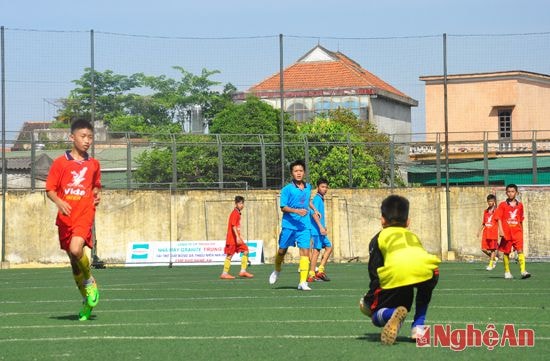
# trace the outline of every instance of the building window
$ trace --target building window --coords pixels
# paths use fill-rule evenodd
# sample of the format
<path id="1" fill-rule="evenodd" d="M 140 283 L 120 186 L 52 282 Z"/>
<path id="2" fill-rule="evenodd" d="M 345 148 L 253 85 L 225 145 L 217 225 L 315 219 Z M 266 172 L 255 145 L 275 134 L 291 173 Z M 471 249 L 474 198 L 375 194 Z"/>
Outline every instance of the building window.
<path id="1" fill-rule="evenodd" d="M 329 101 L 323 100 L 325 101 L 320 101 L 316 102 L 314 106 L 314 110 L 316 114 L 325 113 L 326 113 L 331 110 L 331 102 Z"/>
<path id="2" fill-rule="evenodd" d="M 300 121 L 307 121 L 311 117 L 311 113 L 307 107 L 303 104 L 298 102 L 296 102 L 292 104 L 287 108 L 287 112 L 290 113 L 291 117 L 295 120 Z"/>
<path id="3" fill-rule="evenodd" d="M 512 151 L 512 113 L 511 109 L 500 109 L 498 112 L 498 122 L 499 130 L 498 128 L 499 136 L 499 149 L 502 151 Z"/>

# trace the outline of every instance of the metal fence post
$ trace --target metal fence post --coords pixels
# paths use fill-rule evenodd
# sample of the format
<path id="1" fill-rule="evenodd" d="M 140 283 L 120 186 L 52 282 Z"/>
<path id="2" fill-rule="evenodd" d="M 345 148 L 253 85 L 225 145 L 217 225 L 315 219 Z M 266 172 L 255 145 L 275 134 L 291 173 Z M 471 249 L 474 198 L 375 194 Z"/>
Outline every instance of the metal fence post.
<path id="1" fill-rule="evenodd" d="M 223 158 L 222 145 L 222 141 L 219 133 L 218 135 L 217 133 L 216 137 L 218 149 L 218 174 L 219 188 L 222 189 L 223 187 L 223 178 L 224 180 L 223 173 Z"/>
<path id="2" fill-rule="evenodd" d="M 284 71 L 283 48 L 283 34 L 279 34 L 280 69 L 280 142 L 281 150 L 280 148 L 281 166 L 281 187 L 285 186 L 285 153 L 284 148 L 285 144 L 284 139 L 284 79 L 283 75 Z"/>
<path id="3" fill-rule="evenodd" d="M 176 139 L 174 134 L 170 134 L 171 141 L 172 141 L 171 145 L 172 151 L 172 185 L 175 189 L 177 186 L 177 154 Z"/>
<path id="4" fill-rule="evenodd" d="M 5 104 L 5 51 L 4 34 L 5 30 L 3 25 L 0 28 L 0 69 L 1 105 L 1 119 L 2 147 L 1 151 L 2 157 L 2 229 L 1 231 L 2 235 L 1 240 L 2 244 L 1 253 L 1 258 L 2 266 L 6 261 L 5 257 L 6 229 L 6 199 L 7 177 L 6 171 L 7 165 L 5 150 L 6 146 L 6 136 L 5 123 L 6 117 Z"/>
<path id="5" fill-rule="evenodd" d="M 537 146 L 536 135 L 536 131 L 532 131 L 532 180 L 533 184 L 538 184 L 538 178 L 537 159 Z"/>
<path id="6" fill-rule="evenodd" d="M 127 188 L 131 190 L 132 184 L 132 178 L 131 180 L 132 174 L 132 169 L 131 171 L 132 164 L 131 143 L 130 137 L 129 133 L 126 133 L 127 147 L 127 173 L 126 171 L 127 177 Z"/>
<path id="7" fill-rule="evenodd" d="M 441 146 L 439 138 L 439 133 L 437 134 L 436 143 L 436 184 L 439 188 L 441 185 Z"/>
<path id="8" fill-rule="evenodd" d="M 265 143 L 264 138 L 262 134 L 260 134 L 259 137 L 260 144 L 261 158 L 261 164 L 262 184 L 262 188 L 265 189 L 267 188 L 267 177 L 266 164 Z"/>
<path id="9" fill-rule="evenodd" d="M 309 167 L 310 160 L 309 157 L 309 143 L 307 137 L 307 135 L 304 135 L 303 139 L 304 141 L 304 155 L 305 159 L 304 160 L 306 167 L 307 170 L 311 169 Z M 311 183 L 310 173 L 308 172 L 306 172 L 306 180 L 309 180 Z"/>
<path id="10" fill-rule="evenodd" d="M 353 177 L 352 170 L 353 164 L 352 159 L 353 155 L 350 135 L 348 132 L 347 136 L 348 156 L 348 184 L 349 188 L 353 188 Z"/>
<path id="11" fill-rule="evenodd" d="M 30 131 L 31 144 L 31 148 L 30 169 L 30 180 L 31 192 L 35 192 L 36 180 L 36 143 L 34 131 Z"/>
<path id="12" fill-rule="evenodd" d="M 390 188 L 392 189 L 394 188 L 395 176 L 395 136 L 392 136 L 392 140 L 390 142 Z"/>
<path id="13" fill-rule="evenodd" d="M 489 184 L 489 175 L 488 154 L 488 136 L 487 132 L 484 132 L 483 150 L 484 156 L 483 160 L 484 186 L 488 186 Z"/>

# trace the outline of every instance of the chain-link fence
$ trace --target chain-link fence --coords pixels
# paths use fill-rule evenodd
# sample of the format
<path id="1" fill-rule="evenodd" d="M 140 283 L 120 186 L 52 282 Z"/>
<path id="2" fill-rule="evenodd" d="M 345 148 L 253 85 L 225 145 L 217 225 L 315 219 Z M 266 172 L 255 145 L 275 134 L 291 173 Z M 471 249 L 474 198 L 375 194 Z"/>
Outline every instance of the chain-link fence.
<path id="1" fill-rule="evenodd" d="M 122 94 L 153 95 L 153 90 L 145 86 L 126 88 L 119 77 L 131 77 L 138 74 L 176 80 L 186 76 L 182 71 L 200 75 L 203 70 L 216 71 L 209 78 L 216 83 L 208 89 L 213 92 L 220 91 L 229 83 L 236 87 L 235 99 L 242 99 L 250 91 L 284 111 L 293 119 L 303 121 L 332 109 L 343 107 L 350 109 L 360 120 L 374 122 L 380 131 L 392 135 L 397 142 L 434 140 L 427 132 L 443 133 L 444 113 L 442 98 L 427 98 L 428 77 L 449 74 L 493 74 L 518 70 L 543 75 L 542 86 L 547 87 L 550 64 L 547 60 L 550 52 L 550 33 L 488 35 L 484 34 L 464 35 L 459 34 L 376 38 L 347 38 L 282 35 L 248 37 L 194 38 L 179 36 L 152 36 L 108 33 L 99 31 L 42 31 L 27 29 L 2 28 L 3 41 L 2 62 L 4 128 L 7 132 L 8 142 L 16 139 L 25 122 L 35 127 L 56 120 L 69 105 L 92 113 L 96 120 L 103 120 L 108 124 L 97 97 L 114 97 Z M 519 106 L 514 112 L 524 112 L 520 124 L 514 119 L 488 125 L 481 131 L 476 126 L 487 122 L 468 110 L 479 106 L 475 101 L 476 94 L 463 106 L 468 93 L 449 91 L 447 95 L 449 114 L 449 131 L 455 134 L 465 130 L 494 132 L 500 151 L 519 140 L 511 136 L 513 131 L 541 130 L 547 102 L 538 98 L 527 114 Z M 346 88 L 344 79 L 341 84 L 321 84 L 314 92 L 305 82 L 302 89 L 284 86 L 293 82 L 291 68 L 306 57 L 313 63 L 324 62 L 323 56 L 331 56 L 364 76 L 377 76 L 369 86 Z M 210 120 L 199 108 L 189 105 L 169 113 L 182 132 L 207 133 Z M 272 80 L 276 87 L 263 92 L 253 90 L 266 80 Z M 272 174 L 265 177 L 279 177 L 279 186 L 285 178 L 285 168 L 279 158 L 279 174 Z M 508 112 L 513 104 L 500 99 L 495 105 Z M 122 107 L 118 112 L 135 116 L 139 109 Z M 381 100 L 404 101 L 401 108 L 389 106 Z M 289 70 L 289 77 L 280 82 L 276 75 L 283 69 Z M 268 140 L 265 144 L 267 153 L 281 140 Z M 106 74 L 112 77 L 90 79 L 84 77 L 95 73 Z M 76 88 L 81 88 L 80 97 L 76 100 L 69 95 Z M 319 46 L 328 51 L 318 57 L 314 51 Z M 274 172 L 275 165 L 266 164 Z M 464 128 L 464 122 L 473 128 Z M 455 141 L 466 141 L 458 137 Z"/>
<path id="2" fill-rule="evenodd" d="M 449 153 L 454 155 L 452 161 L 445 164 L 445 147 L 442 134 L 437 134 L 434 141 L 412 141 L 408 143 L 391 141 L 382 143 L 351 140 L 349 136 L 340 134 L 302 135 L 287 136 L 285 140 L 285 166 L 296 159 L 304 159 L 312 181 L 321 176 L 329 177 L 338 188 L 351 188 L 440 186 L 445 184 L 448 167 L 450 185 L 471 185 L 500 186 L 508 183 L 527 184 L 550 184 L 550 130 L 517 133 L 505 150 L 492 133 L 474 134 L 474 141 L 449 141 Z M 94 142 L 94 156 L 101 162 L 103 183 L 107 189 L 164 189 L 177 188 L 232 189 L 237 184 L 244 184 L 251 189 L 276 189 L 280 187 L 280 139 L 278 135 L 263 134 L 229 135 L 212 134 L 206 135 L 167 135 L 104 133 L 104 139 Z M 28 142 L 7 144 L 16 149 L 7 153 L 7 189 L 42 189 L 51 162 L 69 148 L 68 131 L 60 131 L 55 140 L 45 140 L 41 134 L 51 130 L 36 130 L 27 136 Z M 378 171 L 369 179 L 369 166 Z"/>

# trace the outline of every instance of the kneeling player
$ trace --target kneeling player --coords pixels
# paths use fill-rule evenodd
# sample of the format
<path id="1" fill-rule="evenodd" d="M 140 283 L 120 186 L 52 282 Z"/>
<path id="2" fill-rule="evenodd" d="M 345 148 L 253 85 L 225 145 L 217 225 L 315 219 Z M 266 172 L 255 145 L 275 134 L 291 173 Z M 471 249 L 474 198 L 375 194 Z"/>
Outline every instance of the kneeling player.
<path id="1" fill-rule="evenodd" d="M 408 230 L 409 221 L 408 217 L 409 203 L 406 198 L 392 194 L 382 202 L 381 208 L 383 229 L 372 239 L 369 245 L 369 252 L 370 256 L 368 265 L 370 280 L 369 291 L 360 299 L 360 308 L 363 313 L 371 318 L 374 325 L 383 328 L 381 335 L 381 343 L 390 345 L 394 343 L 401 326 L 411 308 L 414 297 L 414 289 L 417 289 L 415 304 L 416 309 L 412 326 L 412 337 L 416 338 L 418 330 L 423 329 L 429 303 L 431 299 L 433 290 L 437 284 L 439 273 L 438 267 L 440 260 L 434 255 L 429 254 L 422 246 L 417 236 Z"/>

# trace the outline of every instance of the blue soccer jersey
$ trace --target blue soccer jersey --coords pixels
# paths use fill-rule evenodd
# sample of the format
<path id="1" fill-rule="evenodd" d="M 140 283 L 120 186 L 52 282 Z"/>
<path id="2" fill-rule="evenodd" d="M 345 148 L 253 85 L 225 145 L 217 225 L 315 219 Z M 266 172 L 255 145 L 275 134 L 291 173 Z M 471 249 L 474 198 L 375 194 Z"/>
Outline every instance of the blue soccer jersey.
<path id="1" fill-rule="evenodd" d="M 321 225 L 326 228 L 326 220 L 325 215 L 324 198 L 318 192 L 314 197 L 312 202 L 316 210 L 318 211 L 321 216 L 320 221 Z M 312 209 L 310 213 L 311 225 L 312 223 L 311 231 L 312 235 L 320 235 L 320 230 L 318 225 L 314 219 L 313 216 L 314 216 L 314 212 Z"/>
<path id="2" fill-rule="evenodd" d="M 307 183 L 304 183 L 304 189 L 300 189 L 293 181 L 281 189 L 280 206 L 282 208 L 286 206 L 296 209 L 302 209 L 309 210 L 309 203 L 311 195 L 311 185 Z M 282 228 L 286 228 L 296 230 L 304 230 L 310 228 L 310 222 L 309 211 L 304 217 L 294 213 L 283 212 L 282 223 Z"/>

